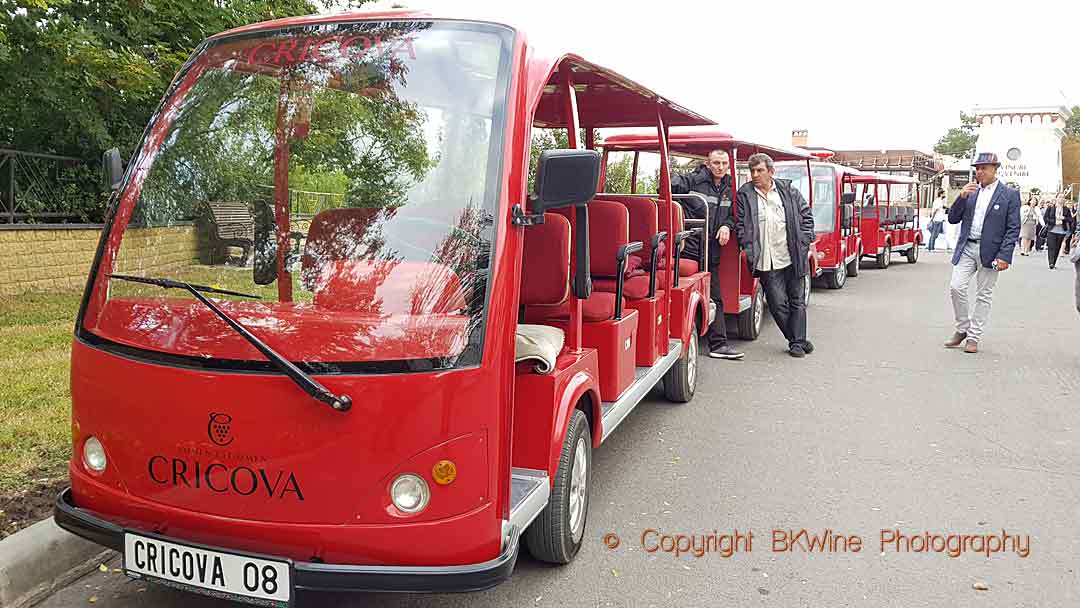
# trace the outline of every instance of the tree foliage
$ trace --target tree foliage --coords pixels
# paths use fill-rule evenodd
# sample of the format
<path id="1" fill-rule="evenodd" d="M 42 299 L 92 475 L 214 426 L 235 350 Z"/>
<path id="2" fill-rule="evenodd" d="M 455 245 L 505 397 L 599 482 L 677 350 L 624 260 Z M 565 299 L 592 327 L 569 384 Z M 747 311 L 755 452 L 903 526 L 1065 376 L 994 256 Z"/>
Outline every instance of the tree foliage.
<path id="1" fill-rule="evenodd" d="M 966 158 L 971 156 L 975 149 L 977 138 L 975 130 L 978 125 L 977 119 L 961 112 L 960 117 L 961 126 L 951 128 L 941 137 L 933 149 L 936 153 L 948 155 L 959 158 Z"/>
<path id="2" fill-rule="evenodd" d="M 342 4 L 321 0 L 0 0 L 0 72 L 5 86 L 0 87 L 0 146 L 26 151 L 60 154 L 82 158 L 95 169 L 103 150 L 116 146 L 129 159 L 146 125 L 174 75 L 202 40 L 221 31 L 255 22 L 316 12 L 322 6 Z M 84 193 L 97 200 L 98 192 Z M 356 6 L 367 0 L 352 1 Z"/>
<path id="3" fill-rule="evenodd" d="M 1065 131 L 1067 135 L 1075 137 L 1080 137 L 1080 106 L 1073 106 L 1071 109 L 1071 115 L 1066 124 Z"/>

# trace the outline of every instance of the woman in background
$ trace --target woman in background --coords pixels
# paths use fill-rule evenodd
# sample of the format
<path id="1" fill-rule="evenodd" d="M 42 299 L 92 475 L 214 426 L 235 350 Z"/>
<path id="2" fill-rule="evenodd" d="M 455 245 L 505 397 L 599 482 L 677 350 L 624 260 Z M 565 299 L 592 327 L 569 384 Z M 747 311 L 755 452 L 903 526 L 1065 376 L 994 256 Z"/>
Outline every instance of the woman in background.
<path id="1" fill-rule="evenodd" d="M 1038 215 L 1033 195 L 1030 195 L 1027 201 L 1021 208 L 1021 224 L 1020 237 L 1021 241 L 1020 254 L 1025 256 L 1029 255 L 1036 236 L 1036 230 L 1039 224 L 1037 215 Z"/>
<path id="2" fill-rule="evenodd" d="M 1062 248 L 1064 240 L 1070 237 L 1073 224 L 1073 220 L 1070 209 L 1066 207 L 1064 199 L 1058 197 L 1052 205 L 1047 207 L 1044 217 L 1047 233 L 1047 247 L 1049 268 L 1054 270 Z"/>

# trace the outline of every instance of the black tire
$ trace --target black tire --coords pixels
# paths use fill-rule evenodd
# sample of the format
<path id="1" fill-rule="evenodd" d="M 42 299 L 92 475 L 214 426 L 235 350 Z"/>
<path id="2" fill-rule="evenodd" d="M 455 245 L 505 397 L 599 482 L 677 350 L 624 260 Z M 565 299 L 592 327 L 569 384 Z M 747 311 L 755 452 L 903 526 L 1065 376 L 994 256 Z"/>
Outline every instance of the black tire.
<path id="1" fill-rule="evenodd" d="M 588 485 L 591 481 L 591 436 L 587 418 L 581 410 L 575 409 L 571 415 L 561 451 L 559 464 L 548 504 L 526 530 L 525 541 L 528 550 L 535 559 L 549 563 L 566 564 L 573 560 L 582 545 L 587 518 L 589 499 Z M 580 454 L 577 448 L 580 442 L 584 445 L 584 465 L 585 484 L 583 493 L 572 487 L 575 461 Z M 580 495 L 580 520 L 576 532 L 572 526 L 571 489 Z"/>
<path id="2" fill-rule="evenodd" d="M 843 288 L 846 283 L 847 275 L 847 266 L 842 264 L 836 270 L 829 272 L 826 278 L 826 285 L 829 289 L 838 290 Z"/>
<path id="3" fill-rule="evenodd" d="M 906 259 L 909 264 L 913 264 L 917 263 L 919 254 L 919 247 L 918 243 L 913 243 L 910 249 L 906 253 Z"/>
<path id="4" fill-rule="evenodd" d="M 761 287 L 760 282 L 755 282 L 755 286 L 754 291 L 751 297 L 751 306 L 746 310 L 738 314 L 738 335 L 740 339 L 751 341 L 758 338 L 763 322 L 765 304 L 761 291 Z"/>
<path id="5" fill-rule="evenodd" d="M 692 329 L 690 342 L 687 349 L 665 375 L 663 381 L 665 397 L 672 402 L 681 403 L 689 402 L 693 397 L 696 389 L 698 344 L 699 339 L 698 324 L 696 319 Z"/>
<path id="6" fill-rule="evenodd" d="M 891 257 L 892 253 L 891 248 L 891 244 L 887 243 L 882 254 L 877 255 L 876 258 L 877 267 L 881 269 L 887 269 L 891 261 Z"/>
<path id="7" fill-rule="evenodd" d="M 847 264 L 847 273 L 848 277 L 858 277 L 860 268 L 860 263 L 862 256 L 862 251 L 860 250 L 858 255 L 852 261 Z"/>

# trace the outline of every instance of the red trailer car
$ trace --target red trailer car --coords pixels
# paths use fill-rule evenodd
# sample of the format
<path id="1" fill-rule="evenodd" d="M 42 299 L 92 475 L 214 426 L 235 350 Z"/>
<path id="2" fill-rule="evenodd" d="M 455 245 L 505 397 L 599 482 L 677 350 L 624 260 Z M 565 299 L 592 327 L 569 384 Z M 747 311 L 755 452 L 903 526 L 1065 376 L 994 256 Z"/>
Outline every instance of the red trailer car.
<path id="1" fill-rule="evenodd" d="M 912 177 L 877 173 L 859 172 L 846 177 L 854 193 L 853 201 L 859 206 L 855 209 L 855 215 L 860 225 L 863 243 L 862 255 L 874 259 L 878 268 L 887 268 L 891 262 L 892 254 L 897 253 L 904 255 L 910 264 L 917 263 L 922 237 L 919 212 L 920 198 L 919 180 Z"/>
<path id="2" fill-rule="evenodd" d="M 775 161 L 792 161 L 780 166 L 790 166 L 782 174 L 778 168 L 777 177 L 805 181 L 813 155 L 803 150 L 766 145 L 737 138 L 731 134 L 708 128 L 691 128 L 672 131 L 667 141 L 671 155 L 704 160 L 710 152 L 719 149 L 727 152 L 731 161 L 733 201 L 741 179 L 749 179 L 736 169 L 755 153 L 766 153 Z M 764 313 L 764 294 L 758 280 L 749 270 L 744 252 L 739 249 L 733 238 L 721 251 L 718 272 L 720 276 L 724 313 L 736 326 L 739 338 L 750 340 L 756 339 L 760 332 Z M 628 133 L 610 136 L 604 140 L 605 168 L 610 154 L 622 152 L 634 154 L 631 182 L 632 191 L 636 192 L 638 187 L 638 168 L 641 155 L 658 152 L 658 139 L 654 133 Z M 686 260 L 682 261 L 680 272 L 688 278 L 703 281 L 704 293 L 708 294 L 708 277 L 706 264 L 708 243 L 708 238 L 697 263 Z M 809 258 L 811 275 L 806 278 L 806 297 L 808 302 L 812 278 L 821 275 L 817 257 L 812 247 Z M 674 196 L 677 201 L 693 197 L 704 198 L 699 193 Z M 804 196 L 814 205 L 814 192 L 803 191 Z M 634 194 L 630 198 L 646 198 L 658 195 Z M 694 226 L 706 224 L 708 220 L 689 223 Z M 615 197 L 605 193 L 603 197 Z"/>
<path id="3" fill-rule="evenodd" d="M 854 220 L 853 189 L 848 177 L 860 173 L 851 168 L 836 164 L 823 162 L 812 162 L 809 173 L 803 162 L 788 162 L 777 164 L 776 176 L 791 180 L 805 196 L 814 198 L 813 210 L 816 236 L 815 243 L 815 257 L 821 273 L 820 280 L 830 289 L 840 289 L 846 284 L 847 278 L 857 276 L 859 272 L 859 261 L 863 246 L 860 222 Z"/>
<path id="4" fill-rule="evenodd" d="M 673 248 L 658 243 L 686 238 L 663 171 L 660 195 L 644 203 L 593 199 L 601 173 L 600 155 L 576 142 L 579 127 L 591 142 L 598 127 L 651 127 L 662 142 L 670 125 L 705 125 L 711 121 L 570 52 L 542 55 L 520 30 L 494 23 L 395 11 L 286 19 L 228 31 L 202 44 L 176 77 L 125 172 L 120 173 L 118 153 L 106 155 L 115 189 L 77 323 L 71 360 L 72 434 L 71 487 L 58 497 L 54 514 L 61 527 L 122 552 L 127 574 L 201 593 L 279 607 L 293 604 L 296 590 L 463 591 L 491 587 L 511 575 L 522 538 L 534 557 L 557 564 L 572 561 L 583 541 L 592 484 L 592 453 L 658 382 L 673 401 L 688 401 L 695 392 L 698 335 L 707 327 L 707 301 L 700 291 L 675 289 Z M 544 152 L 529 194 L 530 134 L 534 127 L 567 129 L 571 149 Z M 628 270 L 633 253 L 651 256 L 646 280 Z"/>

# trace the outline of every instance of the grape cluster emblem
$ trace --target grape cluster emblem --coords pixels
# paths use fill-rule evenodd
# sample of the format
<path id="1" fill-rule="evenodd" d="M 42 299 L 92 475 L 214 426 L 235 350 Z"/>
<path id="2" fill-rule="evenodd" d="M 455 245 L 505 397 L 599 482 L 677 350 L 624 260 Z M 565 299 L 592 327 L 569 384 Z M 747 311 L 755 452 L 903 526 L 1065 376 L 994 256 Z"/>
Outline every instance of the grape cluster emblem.
<path id="1" fill-rule="evenodd" d="M 224 447 L 232 443 L 234 439 L 230 434 L 231 430 L 232 417 L 224 413 L 211 413 L 209 418 L 208 429 L 208 436 L 213 444 Z"/>

